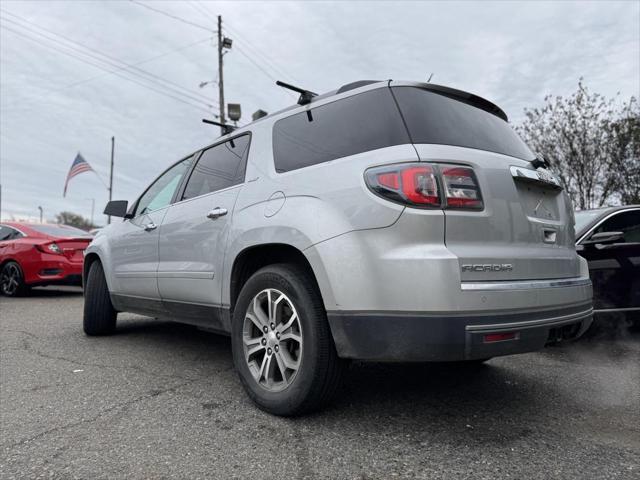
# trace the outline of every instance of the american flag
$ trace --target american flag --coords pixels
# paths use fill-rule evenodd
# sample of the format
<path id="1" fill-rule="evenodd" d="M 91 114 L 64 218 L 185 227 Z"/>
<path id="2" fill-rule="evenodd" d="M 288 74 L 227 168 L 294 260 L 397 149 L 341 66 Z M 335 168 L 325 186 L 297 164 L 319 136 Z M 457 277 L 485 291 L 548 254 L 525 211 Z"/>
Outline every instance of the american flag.
<path id="1" fill-rule="evenodd" d="M 70 180 L 81 173 L 89 171 L 94 171 L 88 162 L 84 159 L 80 153 L 78 153 L 74 160 L 70 169 L 67 176 L 64 187 L 63 197 L 67 196 L 66 195 L 67 187 Z"/>

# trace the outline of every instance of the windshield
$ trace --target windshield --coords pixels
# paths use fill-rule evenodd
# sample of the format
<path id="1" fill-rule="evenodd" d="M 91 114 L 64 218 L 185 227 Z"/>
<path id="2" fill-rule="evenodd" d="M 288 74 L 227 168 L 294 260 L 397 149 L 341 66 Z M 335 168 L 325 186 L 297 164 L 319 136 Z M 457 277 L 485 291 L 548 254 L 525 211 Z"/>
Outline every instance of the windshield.
<path id="1" fill-rule="evenodd" d="M 392 90 L 406 122 L 413 143 L 450 145 L 484 150 L 511 156 L 529 161 L 535 159 L 535 155 L 513 130 L 507 122 L 497 116 L 482 109 L 441 93 L 429 91 L 415 87 L 394 87 Z"/>
<path id="2" fill-rule="evenodd" d="M 83 230 L 73 227 L 67 225 L 63 225 L 43 224 L 41 225 L 37 224 L 35 225 L 29 225 L 29 229 L 30 228 L 40 233 L 47 235 L 58 237 L 85 237 L 92 238 L 91 234 Z"/>
<path id="3" fill-rule="evenodd" d="M 575 231 L 579 232 L 585 228 L 588 224 L 594 220 L 604 212 L 601 210 L 587 210 L 583 211 L 575 212 Z"/>

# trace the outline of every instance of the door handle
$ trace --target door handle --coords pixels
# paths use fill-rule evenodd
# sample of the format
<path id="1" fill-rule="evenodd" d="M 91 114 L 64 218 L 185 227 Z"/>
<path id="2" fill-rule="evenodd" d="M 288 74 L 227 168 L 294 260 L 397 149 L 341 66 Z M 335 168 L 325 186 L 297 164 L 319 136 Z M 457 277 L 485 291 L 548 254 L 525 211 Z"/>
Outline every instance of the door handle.
<path id="1" fill-rule="evenodd" d="M 227 214 L 228 210 L 225 208 L 223 208 L 218 207 L 208 212 L 207 217 L 208 218 L 214 220 L 218 218 Z"/>
<path id="2" fill-rule="evenodd" d="M 157 227 L 157 226 L 152 220 L 151 222 L 145 225 L 144 228 L 145 231 L 151 231 L 156 229 Z"/>

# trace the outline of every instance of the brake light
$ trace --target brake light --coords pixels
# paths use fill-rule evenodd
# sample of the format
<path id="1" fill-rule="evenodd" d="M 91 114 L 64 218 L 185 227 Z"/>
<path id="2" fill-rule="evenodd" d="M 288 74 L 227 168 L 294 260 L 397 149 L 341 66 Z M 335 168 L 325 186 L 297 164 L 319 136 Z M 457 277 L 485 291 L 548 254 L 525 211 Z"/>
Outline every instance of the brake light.
<path id="1" fill-rule="evenodd" d="M 43 244 L 35 245 L 35 247 L 39 250 L 44 253 L 53 254 L 63 254 L 63 253 L 59 246 L 55 243 L 50 243 L 48 244 Z"/>
<path id="2" fill-rule="evenodd" d="M 416 207 L 430 207 L 456 209 L 483 209 L 483 204 L 479 186 L 472 168 L 441 164 L 423 163 L 408 163 L 370 168 L 365 173 L 365 180 L 369 188 L 375 193 L 380 196 L 393 201 Z"/>
<path id="3" fill-rule="evenodd" d="M 440 202 L 436 177 L 434 173 L 434 169 L 430 166 L 412 166 L 401 171 L 401 186 L 402 192 L 407 199 L 416 204 L 421 204 L 425 205 L 438 206 Z"/>

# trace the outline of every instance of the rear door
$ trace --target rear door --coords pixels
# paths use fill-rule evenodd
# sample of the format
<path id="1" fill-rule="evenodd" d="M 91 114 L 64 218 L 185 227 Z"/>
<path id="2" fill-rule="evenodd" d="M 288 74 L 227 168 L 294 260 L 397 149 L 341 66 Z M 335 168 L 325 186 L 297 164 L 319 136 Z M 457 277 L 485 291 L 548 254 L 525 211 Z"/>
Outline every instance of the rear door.
<path id="1" fill-rule="evenodd" d="M 250 138 L 248 133 L 205 149 L 190 173 L 179 202 L 170 207 L 160 228 L 158 282 L 160 294 L 167 309 L 175 309 L 175 313 L 184 320 L 196 323 L 204 323 L 214 328 L 222 328 L 218 314 L 221 301 L 221 282 L 226 243 L 236 200 L 243 183 Z M 184 304 L 191 304 L 190 309 Z"/>
<path id="2" fill-rule="evenodd" d="M 594 308 L 601 311 L 626 310 L 640 311 L 640 208 L 627 210 L 619 211 L 608 216 L 583 237 L 578 247 L 581 256 L 587 259 L 594 292 Z M 594 234 L 606 232 L 622 232 L 624 236 L 621 240 L 610 244 L 582 244 Z"/>
<path id="3" fill-rule="evenodd" d="M 433 91 L 406 84 L 392 88 L 421 161 L 435 162 L 439 164 L 473 167 L 484 206 L 481 210 L 445 209 L 445 240 L 447 248 L 459 258 L 461 281 L 485 281 L 565 278 L 579 276 L 579 263 L 575 250 L 572 211 L 570 203 L 555 177 L 544 169 L 535 170 L 529 162 L 536 157 L 511 128 L 500 110 L 488 102 L 468 94 L 463 98 L 444 92 Z M 439 185 L 444 191 L 451 186 Z"/>

